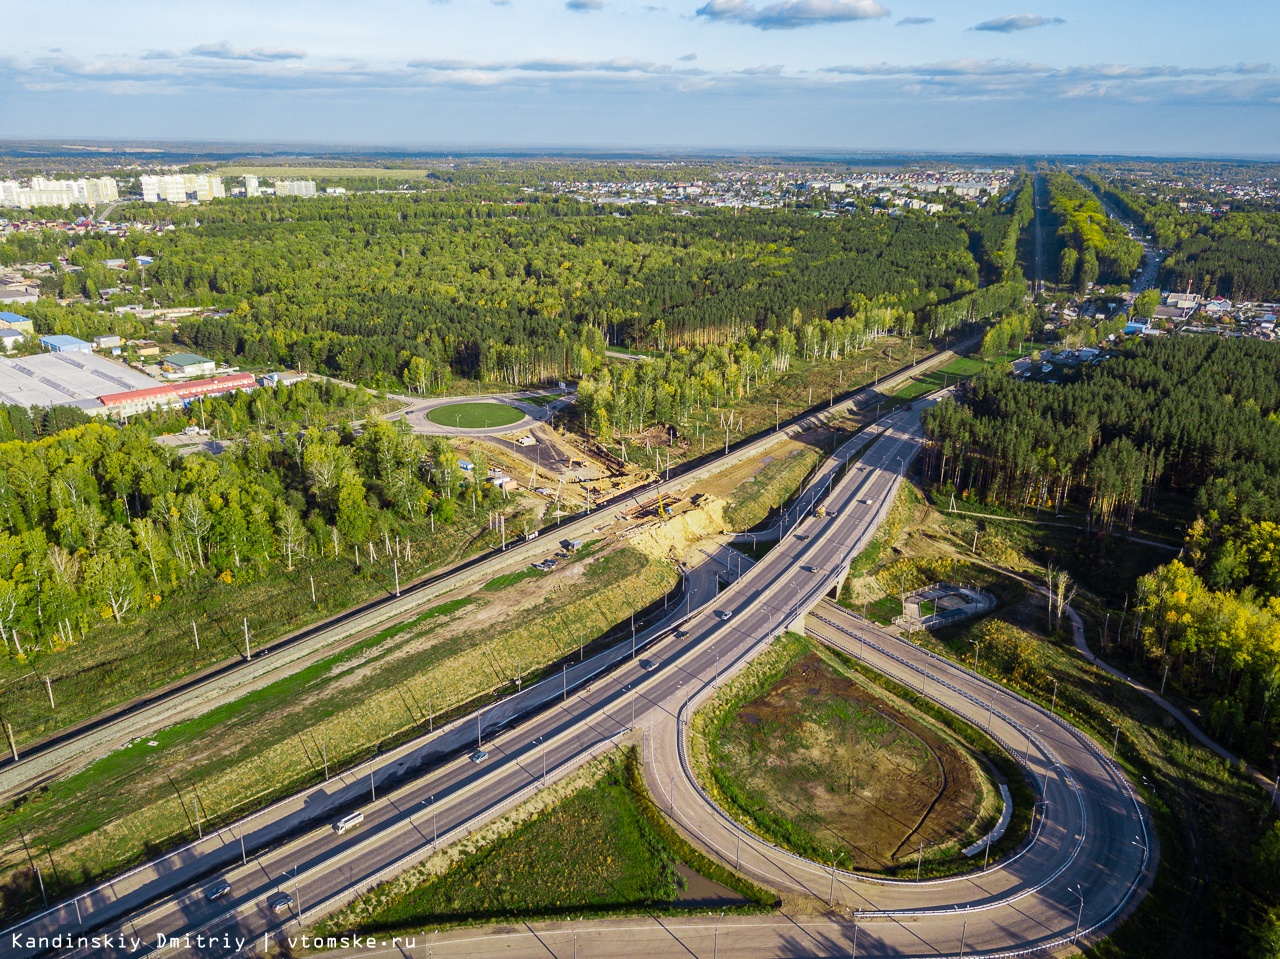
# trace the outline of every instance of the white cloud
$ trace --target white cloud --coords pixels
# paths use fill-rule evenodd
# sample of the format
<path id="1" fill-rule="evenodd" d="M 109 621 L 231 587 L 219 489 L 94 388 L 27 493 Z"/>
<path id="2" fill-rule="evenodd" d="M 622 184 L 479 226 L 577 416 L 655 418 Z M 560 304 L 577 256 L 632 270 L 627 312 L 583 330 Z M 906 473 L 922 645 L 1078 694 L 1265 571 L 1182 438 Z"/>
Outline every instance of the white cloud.
<path id="1" fill-rule="evenodd" d="M 935 22 L 935 18 L 931 17 L 911 16 L 906 16 L 897 21 L 896 26 L 914 26 L 931 24 Z"/>
<path id="2" fill-rule="evenodd" d="M 565 8 L 571 11 L 578 12 L 592 12 L 601 10 L 604 6 L 602 0 L 566 0 Z"/>
<path id="3" fill-rule="evenodd" d="M 881 18 L 889 15 L 889 10 L 875 0 L 784 0 L 758 8 L 748 0 L 709 0 L 696 11 L 696 15 L 714 21 L 744 24 L 762 29 L 791 29 L 822 24 Z"/>
<path id="4" fill-rule="evenodd" d="M 970 29 L 976 31 L 1009 33 L 1047 26 L 1065 24 L 1065 19 L 1057 17 L 1048 18 L 1036 15 L 1026 14 L 999 17 L 981 22 Z"/>
<path id="5" fill-rule="evenodd" d="M 190 49 L 189 54 L 193 56 L 222 60 L 237 60 L 261 62 L 300 59 L 306 58 L 306 51 L 272 47 L 261 47 L 248 50 L 234 50 L 225 40 L 217 43 L 199 45 Z"/>

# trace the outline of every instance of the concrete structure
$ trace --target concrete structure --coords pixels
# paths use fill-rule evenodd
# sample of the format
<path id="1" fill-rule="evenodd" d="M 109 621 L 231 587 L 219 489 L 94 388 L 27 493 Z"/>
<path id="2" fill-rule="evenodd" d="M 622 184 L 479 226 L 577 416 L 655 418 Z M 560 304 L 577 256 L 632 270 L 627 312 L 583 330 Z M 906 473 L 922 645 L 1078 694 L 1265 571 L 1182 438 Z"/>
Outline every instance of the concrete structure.
<path id="1" fill-rule="evenodd" d="M 9 304 L 34 303 L 38 300 L 38 291 L 28 287 L 11 287 L 0 290 L 0 305 Z"/>
<path id="2" fill-rule="evenodd" d="M 34 330 L 33 321 L 29 318 L 15 313 L 7 312 L 0 312 L 0 329 L 12 329 L 29 334 L 34 334 Z"/>
<path id="3" fill-rule="evenodd" d="M 90 407 L 99 406 L 96 399 L 101 395 L 139 389 L 157 385 L 151 378 L 122 364 L 89 352 L 50 353 L 11 359 L 0 357 L 0 402 L 28 407 L 32 406 L 81 405 L 88 401 Z"/>
<path id="4" fill-rule="evenodd" d="M 275 185 L 276 196 L 315 197 L 316 193 L 315 181 L 309 180 L 276 180 Z"/>
<path id="5" fill-rule="evenodd" d="M 178 353 L 166 358 L 163 362 L 163 368 L 166 373 L 182 376 L 194 376 L 215 373 L 216 363 L 212 360 L 198 355 L 187 353 Z"/>
<path id="6" fill-rule="evenodd" d="M 155 341 L 147 340 L 132 340 L 127 344 L 140 356 L 159 356 L 159 346 Z"/>
<path id="7" fill-rule="evenodd" d="M 94 349 L 109 349 L 122 347 L 125 342 L 123 338 L 117 335 L 106 335 L 95 337 L 93 343 Z"/>
<path id="8" fill-rule="evenodd" d="M 245 194 L 246 198 L 255 198 L 261 196 L 258 177 L 250 174 L 244 176 Z"/>
<path id="9" fill-rule="evenodd" d="M 26 187 L 15 180 L 0 181 L 0 206 L 15 207 L 26 209 L 44 206 L 58 206 L 66 208 L 73 204 L 85 204 L 92 205 L 117 200 L 119 196 L 117 182 L 109 177 L 73 180 L 53 180 L 38 176 L 31 178 Z"/>
<path id="10" fill-rule="evenodd" d="M 93 349 L 91 344 L 70 335 L 58 334 L 52 334 L 39 337 L 41 345 L 52 353 L 91 353 Z"/>
<path id="11" fill-rule="evenodd" d="M 0 344 L 6 352 L 11 352 L 17 345 L 25 339 L 25 335 L 21 331 L 10 329 L 0 329 Z"/>
<path id="12" fill-rule="evenodd" d="M 170 174 L 166 175 L 144 175 L 139 178 L 144 202 L 169 202 L 178 203 L 207 201 L 212 199 L 226 197 L 225 189 L 220 178 L 216 176 L 185 174 Z"/>
<path id="13" fill-rule="evenodd" d="M 266 386 L 276 386 L 281 385 L 290 386 L 307 378 L 307 374 L 301 372 L 285 370 L 287 371 L 272 372 L 264 375 L 260 378 L 261 385 Z"/>

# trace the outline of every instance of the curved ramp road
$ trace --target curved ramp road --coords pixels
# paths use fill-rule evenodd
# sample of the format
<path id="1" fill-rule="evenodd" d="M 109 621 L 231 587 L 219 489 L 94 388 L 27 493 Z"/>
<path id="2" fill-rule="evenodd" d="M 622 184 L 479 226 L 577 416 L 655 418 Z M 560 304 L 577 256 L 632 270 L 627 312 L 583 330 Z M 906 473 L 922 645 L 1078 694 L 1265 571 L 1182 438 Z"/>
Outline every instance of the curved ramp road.
<path id="1" fill-rule="evenodd" d="M 321 655 L 329 655 L 373 628 L 415 615 L 441 594 L 476 583 L 545 555 L 552 541 L 523 540 L 501 550 L 478 555 L 403 586 L 394 596 L 390 578 L 385 581 L 388 594 L 255 648 L 252 660 L 227 660 L 165 688 L 155 690 L 36 742 L 22 745 L 17 763 L 0 752 L 0 801 L 58 775 L 65 774 L 113 750 L 137 736 L 201 714 L 297 671 Z M 755 456 L 779 441 L 822 425 L 828 417 L 854 410 L 864 410 L 883 400 L 882 392 L 914 374 L 954 359 L 954 351 L 943 351 L 917 363 L 906 365 L 874 384 L 853 390 L 827 410 L 802 412 L 781 424 L 781 430 L 749 437 L 732 444 L 724 454 L 713 452 L 669 470 L 664 481 L 655 480 L 595 505 L 592 511 L 565 518 L 561 524 L 543 530 L 557 538 L 585 538 L 618 508 L 659 492 L 675 492 L 742 460 Z M 458 397 L 426 399 L 405 398 L 410 405 L 388 418 L 425 414 L 426 409 L 461 401 Z M 509 401 L 517 405 L 531 397 L 551 395 L 546 392 L 495 394 L 483 398 Z M 535 418 L 548 416 L 550 408 L 526 402 L 525 409 Z"/>
<path id="2" fill-rule="evenodd" d="M 226 850 L 235 851 L 236 830 L 220 833 L 221 856 L 192 852 L 179 872 L 154 874 L 152 905 L 105 924 L 103 931 L 124 931 L 147 944 L 142 952 L 90 943 L 57 950 L 61 957 L 136 956 L 154 951 L 160 937 L 194 937 L 180 955 L 235 956 L 238 939 L 253 949 L 300 934 L 303 922 L 317 918 L 484 823 L 584 761 L 642 730 L 646 776 L 655 797 L 691 837 L 714 855 L 784 892 L 831 901 L 844 918 L 801 923 L 777 916 L 715 922 L 700 918 L 458 931 L 395 947 L 388 940 L 383 955 L 558 956 L 582 956 L 848 956 L 857 915 L 858 956 L 1016 955 L 1070 951 L 1076 932 L 1095 939 L 1136 902 L 1155 856 L 1143 809 L 1122 776 L 1087 739 L 1035 707 L 953 664 L 862 625 L 822 601 L 881 521 L 921 438 L 917 412 L 898 412 L 885 419 L 885 432 L 833 488 L 826 503 L 834 515 L 804 518 L 779 545 L 704 608 L 644 652 L 653 669 L 632 658 L 532 718 L 484 741 L 489 756 L 480 764 L 461 758 L 360 803 L 366 821 L 341 837 L 331 828 L 314 829 L 228 868 Z M 971 876 L 919 883 L 866 880 L 805 861 L 743 833 L 705 797 L 690 772 L 686 754 L 688 713 L 784 629 L 804 627 L 985 728 L 1027 763 L 1041 798 L 1031 840 L 1006 861 Z M 38 918 L 4 934 L 6 954 L 25 956 L 48 950 L 20 939 L 49 919 Z M 78 921 L 65 903 L 53 911 L 65 932 L 92 934 L 93 920 Z M 310 795 L 362 790 L 362 779 L 349 775 Z M 232 890 L 212 902 L 207 891 L 224 878 Z M 271 909 L 282 893 L 292 901 Z"/>

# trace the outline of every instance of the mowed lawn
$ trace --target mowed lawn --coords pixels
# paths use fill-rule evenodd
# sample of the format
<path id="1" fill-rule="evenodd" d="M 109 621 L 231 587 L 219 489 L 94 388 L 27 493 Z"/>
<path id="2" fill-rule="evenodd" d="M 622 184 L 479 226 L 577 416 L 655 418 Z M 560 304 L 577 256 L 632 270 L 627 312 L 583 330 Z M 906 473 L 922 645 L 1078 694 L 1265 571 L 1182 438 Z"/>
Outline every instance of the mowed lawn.
<path id="1" fill-rule="evenodd" d="M 438 425 L 463 429 L 483 429 L 512 425 L 524 418 L 525 413 L 517 408 L 502 403 L 492 402 L 463 402 L 435 408 L 427 412 L 427 418 Z"/>

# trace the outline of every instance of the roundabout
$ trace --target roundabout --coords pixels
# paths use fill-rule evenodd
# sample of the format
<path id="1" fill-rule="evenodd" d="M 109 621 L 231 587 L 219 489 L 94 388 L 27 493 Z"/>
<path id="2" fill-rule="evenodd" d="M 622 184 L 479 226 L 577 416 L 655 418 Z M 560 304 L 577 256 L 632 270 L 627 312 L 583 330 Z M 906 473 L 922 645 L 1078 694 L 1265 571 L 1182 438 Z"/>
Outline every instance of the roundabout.
<path id="1" fill-rule="evenodd" d="M 478 402 L 460 402 L 437 406 L 426 412 L 426 419 L 439 426 L 450 427 L 459 430 L 487 430 L 513 426 L 526 418 L 526 412 L 504 403 L 495 401 L 482 401 Z"/>

